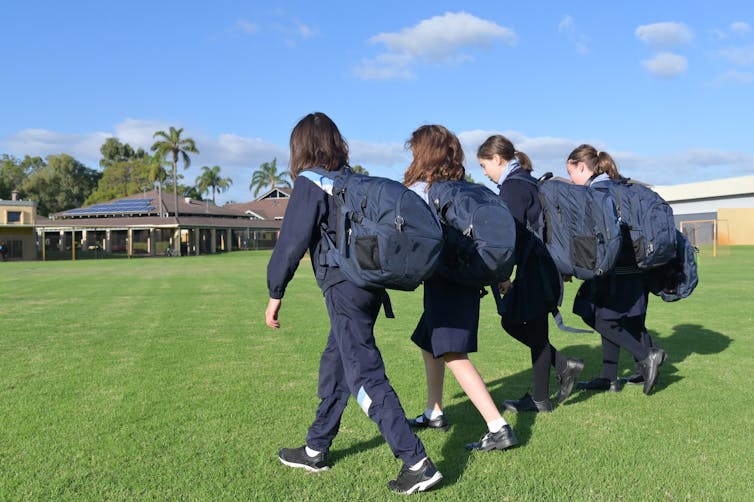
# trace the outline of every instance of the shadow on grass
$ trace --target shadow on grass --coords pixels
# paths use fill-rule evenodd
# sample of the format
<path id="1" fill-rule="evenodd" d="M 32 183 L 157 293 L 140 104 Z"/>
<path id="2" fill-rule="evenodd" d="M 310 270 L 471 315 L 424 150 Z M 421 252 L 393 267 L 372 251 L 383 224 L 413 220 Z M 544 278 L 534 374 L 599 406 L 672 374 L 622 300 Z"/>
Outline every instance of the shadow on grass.
<path id="1" fill-rule="evenodd" d="M 677 364 L 681 363 L 692 354 L 708 355 L 720 353 L 727 349 L 731 342 L 731 338 L 724 334 L 706 328 L 698 324 L 681 324 L 674 326 L 672 334 L 666 338 L 660 338 L 656 332 L 649 331 L 650 335 L 668 354 L 667 359 L 661 368 L 659 378 L 654 390 L 653 394 L 682 379 L 678 374 Z"/>
<path id="2" fill-rule="evenodd" d="M 658 380 L 651 394 L 655 394 L 683 378 L 678 373 L 677 365 L 693 354 L 709 355 L 719 353 L 727 349 L 731 342 L 730 338 L 726 335 L 706 328 L 698 324 L 681 324 L 674 326 L 673 331 L 668 337 L 661 337 L 658 332 L 652 330 L 648 332 L 657 345 L 664 349 L 668 354 L 666 362 L 661 367 Z M 585 362 L 585 368 L 579 380 L 588 380 L 598 376 L 601 368 L 601 347 L 594 348 L 586 346 L 569 346 L 567 352 L 572 355 L 583 358 Z M 563 404 L 568 406 L 580 403 L 599 393 L 594 392 L 574 390 L 572 396 Z M 622 370 L 620 375 L 624 377 L 633 372 L 633 366 Z"/>
<path id="3" fill-rule="evenodd" d="M 328 454 L 330 462 L 334 464 L 340 460 L 354 454 L 361 453 L 376 447 L 388 446 L 383 436 L 376 430 L 376 435 L 369 440 L 350 445 L 350 447 L 340 450 L 331 449 Z"/>
<path id="4" fill-rule="evenodd" d="M 444 481 L 442 486 L 452 486 L 460 479 L 472 455 L 483 454 L 506 454 L 498 451 L 480 453 L 470 452 L 465 449 L 466 444 L 477 441 L 487 430 L 480 414 L 467 398 L 460 402 L 446 407 L 444 411 L 452 426 L 445 436 L 442 451 L 443 461 L 438 463 L 438 469 L 443 473 Z M 692 354 L 714 354 L 724 351 L 732 342 L 728 336 L 696 324 L 681 324 L 675 326 L 670 336 L 661 338 L 657 332 L 650 331 L 650 335 L 668 354 L 668 359 L 661 369 L 660 376 L 653 394 L 682 379 L 676 366 Z M 494 401 L 502 411 L 503 400 L 520 398 L 532 385 L 532 369 L 530 367 L 517 373 L 485 383 Z M 578 357 L 584 359 L 585 369 L 578 380 L 588 380 L 599 374 L 602 362 L 601 347 L 578 344 L 559 349 L 566 357 Z M 523 447 L 530 441 L 538 413 L 521 413 L 516 416 L 514 431 L 519 442 L 518 447 Z M 372 439 L 352 445 L 347 449 L 330 451 L 331 462 L 335 462 L 350 455 L 383 445 L 385 442 L 381 435 L 376 435 Z M 561 406 L 574 406 L 600 393 L 575 390 L 563 404 L 557 404 L 555 397 L 558 387 L 552 369 L 551 374 L 551 397 L 556 413 Z M 438 431 L 426 430 L 418 433 L 420 438 L 427 434 L 444 434 Z M 464 398 L 466 394 L 459 392 L 453 397 Z M 504 412 L 504 416 L 510 417 L 510 412 Z M 522 344 L 521 350 L 528 350 Z M 631 368 L 623 370 L 630 372 Z"/>
<path id="5" fill-rule="evenodd" d="M 676 366 L 692 354 L 714 354 L 724 351 L 730 344 L 731 340 L 728 336 L 696 324 L 683 324 L 674 326 L 672 335 L 661 339 L 657 332 L 649 332 L 653 339 L 668 352 L 668 359 L 661 369 L 660 377 L 653 394 L 680 380 Z M 444 408 L 445 413 L 452 425 L 442 449 L 444 460 L 439 467 L 444 476 L 446 485 L 452 485 L 460 478 L 467 465 L 472 453 L 465 450 L 465 444 L 475 441 L 487 430 L 476 408 L 466 399 L 461 402 Z M 532 382 L 532 369 L 528 369 L 487 383 L 487 387 L 494 401 L 502 411 L 502 402 L 507 399 L 516 399 L 523 395 L 530 387 Z M 568 357 L 579 357 L 585 360 L 585 369 L 579 379 L 586 380 L 598 375 L 602 364 L 602 348 L 585 345 L 572 345 L 560 350 Z M 514 430 L 519 442 L 518 447 L 524 447 L 531 439 L 533 426 L 539 414 L 533 413 L 522 413 L 517 415 Z M 551 373 L 551 398 L 555 407 L 554 413 L 562 406 L 573 406 L 585 401 L 599 393 L 575 390 L 564 403 L 558 405 L 554 397 L 558 387 Z M 454 397 L 464 397 L 464 392 L 459 392 Z M 486 454 L 503 454 L 506 452 L 489 452 Z"/>
<path id="6" fill-rule="evenodd" d="M 487 431 L 486 425 L 478 411 L 462 391 L 453 396 L 464 400 L 444 408 L 445 415 L 453 425 L 447 433 L 447 438 L 442 447 L 444 461 L 438 467 L 444 475 L 444 485 L 452 485 L 461 477 L 472 455 L 506 455 L 505 451 L 477 452 L 470 452 L 465 449 L 465 445 L 479 440 Z M 486 382 L 488 390 L 504 417 L 510 418 L 510 413 L 503 410 L 503 400 L 520 398 L 531 386 L 533 377 L 531 366 L 519 372 L 496 380 Z M 514 431 L 518 440 L 518 448 L 524 447 L 531 439 L 533 427 L 538 415 L 537 413 L 521 413 L 516 416 Z M 568 356 L 576 356 L 584 358 L 587 365 L 601 365 L 601 349 L 582 345 L 568 347 L 564 354 Z M 556 404 L 555 395 L 558 389 L 553 370 L 551 385 L 553 404 Z M 523 345 L 519 344 L 522 350 L 529 350 Z M 434 431 L 426 431 L 425 434 L 438 433 Z M 512 338 L 510 343 L 517 343 Z"/>

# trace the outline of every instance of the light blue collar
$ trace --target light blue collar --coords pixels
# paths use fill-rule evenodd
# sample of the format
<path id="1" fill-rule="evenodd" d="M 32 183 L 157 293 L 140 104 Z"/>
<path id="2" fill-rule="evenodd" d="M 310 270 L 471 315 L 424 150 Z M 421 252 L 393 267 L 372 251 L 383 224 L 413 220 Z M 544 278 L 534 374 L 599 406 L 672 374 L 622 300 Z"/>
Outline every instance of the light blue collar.
<path id="1" fill-rule="evenodd" d="M 502 184 L 505 180 L 509 176 L 516 170 L 521 169 L 517 158 L 514 156 L 508 163 L 502 174 L 498 185 Z"/>
<path id="2" fill-rule="evenodd" d="M 423 181 L 418 181 L 408 187 L 408 188 L 420 196 L 424 202 L 429 205 L 428 192 L 428 184 Z"/>
<path id="3" fill-rule="evenodd" d="M 608 182 L 611 180 L 607 173 L 602 173 L 593 178 L 587 186 L 591 186 L 595 184 L 600 184 Z"/>

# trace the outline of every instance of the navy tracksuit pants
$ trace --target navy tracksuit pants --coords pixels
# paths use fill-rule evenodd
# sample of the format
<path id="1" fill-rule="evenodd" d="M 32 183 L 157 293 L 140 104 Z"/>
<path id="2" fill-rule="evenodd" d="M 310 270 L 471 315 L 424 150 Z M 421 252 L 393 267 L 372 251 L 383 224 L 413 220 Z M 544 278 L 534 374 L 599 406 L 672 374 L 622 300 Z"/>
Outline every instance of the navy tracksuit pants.
<path id="1" fill-rule="evenodd" d="M 424 446 L 411 429 L 397 395 L 389 383 L 382 358 L 374 338 L 373 328 L 382 304 L 382 296 L 360 288 L 346 281 L 328 288 L 324 294 L 332 328 L 320 361 L 318 395 L 321 400 L 314 421 L 308 430 L 307 445 L 316 451 L 327 451 L 339 429 L 342 415 L 350 395 L 355 396 L 359 405 L 377 426 L 396 457 L 412 466 L 426 456 Z"/>

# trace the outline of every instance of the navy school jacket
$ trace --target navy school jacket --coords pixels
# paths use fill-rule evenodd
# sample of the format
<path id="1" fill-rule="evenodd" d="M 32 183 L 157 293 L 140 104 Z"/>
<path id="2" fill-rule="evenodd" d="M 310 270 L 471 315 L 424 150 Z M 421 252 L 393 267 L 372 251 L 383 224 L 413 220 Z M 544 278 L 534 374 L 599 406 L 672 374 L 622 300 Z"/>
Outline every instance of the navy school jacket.
<path id="1" fill-rule="evenodd" d="M 282 298 L 286 289 L 307 249 L 308 249 L 317 283 L 323 292 L 333 285 L 345 281 L 345 277 L 337 267 L 327 267 L 324 263 L 324 251 L 328 247 L 322 234 L 321 223 L 325 222 L 334 241 L 335 239 L 336 217 L 336 206 L 333 198 L 327 194 L 310 180 L 304 177 L 298 177 L 295 182 L 284 217 L 278 240 L 275 246 L 267 268 L 267 282 L 270 298 Z"/>
<path id="2" fill-rule="evenodd" d="M 523 169 L 517 169 L 508 176 L 499 186 L 499 196 L 508 206 L 515 220 L 525 226 L 528 223 L 532 225 L 536 224 L 539 218 L 541 211 L 541 206 L 536 185 L 537 181 L 529 172 Z"/>
<path id="3" fill-rule="evenodd" d="M 556 266 L 543 243 L 527 229 L 526 224 L 536 225 L 540 217 L 541 207 L 535 178 L 528 172 L 519 168 L 501 182 L 499 196 L 508 206 L 516 222 L 517 235 L 515 252 L 516 262 L 516 276 L 512 289 L 507 293 L 498 307 L 509 320 L 516 322 L 527 321 L 546 314 L 556 308 L 560 300 L 561 290 L 561 278 Z"/>

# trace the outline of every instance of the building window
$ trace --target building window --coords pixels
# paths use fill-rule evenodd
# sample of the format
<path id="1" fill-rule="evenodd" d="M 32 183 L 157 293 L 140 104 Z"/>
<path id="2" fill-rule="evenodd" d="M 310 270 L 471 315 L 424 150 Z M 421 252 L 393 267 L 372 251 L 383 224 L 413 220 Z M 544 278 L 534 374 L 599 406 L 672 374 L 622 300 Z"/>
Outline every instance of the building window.
<path id="1" fill-rule="evenodd" d="M 8 259 L 23 259 L 23 241 L 19 240 L 14 240 L 12 241 L 6 241 L 0 242 L 3 248 L 1 253 L 0 260 L 5 261 Z"/>
<path id="2" fill-rule="evenodd" d="M 7 214 L 7 223 L 20 223 L 21 221 L 21 212 L 19 211 L 8 211 Z"/>

